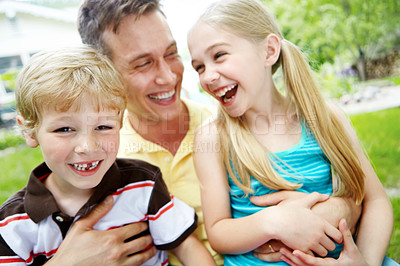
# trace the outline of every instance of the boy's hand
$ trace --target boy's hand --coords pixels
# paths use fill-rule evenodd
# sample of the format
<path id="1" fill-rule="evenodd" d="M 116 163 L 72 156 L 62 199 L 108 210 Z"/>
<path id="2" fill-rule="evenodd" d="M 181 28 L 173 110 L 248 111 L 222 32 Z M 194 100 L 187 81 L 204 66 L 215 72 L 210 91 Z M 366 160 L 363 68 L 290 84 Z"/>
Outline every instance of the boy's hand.
<path id="1" fill-rule="evenodd" d="M 101 231 L 93 230 L 93 226 L 110 210 L 113 204 L 113 200 L 110 195 L 100 204 L 93 209 L 90 214 L 76 222 L 71 229 L 53 257 L 46 265 L 136 265 L 140 265 L 155 255 L 156 250 L 152 243 L 151 235 L 144 236 L 129 242 L 125 243 L 124 240 L 147 229 L 147 223 L 137 223 L 105 231 Z M 141 252 L 131 256 L 127 256 L 137 252 Z"/>

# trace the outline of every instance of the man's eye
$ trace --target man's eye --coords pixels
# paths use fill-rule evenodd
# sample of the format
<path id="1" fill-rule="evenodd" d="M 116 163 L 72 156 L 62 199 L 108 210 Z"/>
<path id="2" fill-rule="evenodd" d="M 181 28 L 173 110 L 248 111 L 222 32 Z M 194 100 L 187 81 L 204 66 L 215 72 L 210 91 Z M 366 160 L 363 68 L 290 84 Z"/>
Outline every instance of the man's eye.
<path id="1" fill-rule="evenodd" d="M 59 128 L 53 131 L 57 133 L 67 132 L 71 132 L 73 130 L 71 128 L 67 127 L 62 127 L 60 128 Z"/>
<path id="2" fill-rule="evenodd" d="M 198 65 L 200 66 L 195 66 L 194 68 L 196 72 L 200 74 L 201 73 L 202 73 L 204 69 L 204 65 Z"/>
<path id="3" fill-rule="evenodd" d="M 168 52 L 165 57 L 169 57 L 174 56 L 178 54 L 177 50 L 173 50 L 173 51 Z"/>
<path id="4" fill-rule="evenodd" d="M 145 61 L 147 62 L 144 62 L 140 64 L 135 66 L 135 69 L 140 69 L 144 68 L 149 65 L 150 65 L 151 62 L 149 61 Z"/>

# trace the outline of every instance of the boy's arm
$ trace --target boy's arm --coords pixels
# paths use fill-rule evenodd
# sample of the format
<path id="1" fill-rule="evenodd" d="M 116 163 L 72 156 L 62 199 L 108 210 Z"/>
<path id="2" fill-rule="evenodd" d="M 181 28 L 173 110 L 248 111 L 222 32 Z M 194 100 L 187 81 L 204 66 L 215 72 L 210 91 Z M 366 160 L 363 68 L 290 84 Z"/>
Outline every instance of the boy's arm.
<path id="1" fill-rule="evenodd" d="M 206 266 L 211 265 L 216 265 L 209 251 L 205 247 L 197 238 L 193 233 L 187 237 L 179 246 L 172 250 L 178 258 L 183 265 L 202 265 Z"/>

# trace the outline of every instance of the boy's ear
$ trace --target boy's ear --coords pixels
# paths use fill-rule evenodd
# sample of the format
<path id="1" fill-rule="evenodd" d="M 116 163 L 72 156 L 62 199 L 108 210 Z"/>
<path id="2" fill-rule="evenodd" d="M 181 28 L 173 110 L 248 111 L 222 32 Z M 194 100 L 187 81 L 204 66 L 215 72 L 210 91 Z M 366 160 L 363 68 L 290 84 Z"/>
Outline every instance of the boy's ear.
<path id="1" fill-rule="evenodd" d="M 34 148 L 38 146 L 39 144 L 39 143 L 36 138 L 36 137 L 32 135 L 25 132 L 24 131 L 23 135 L 25 139 L 26 143 L 29 147 Z M 24 124 L 24 119 L 21 115 L 17 115 L 17 117 L 16 119 L 19 126 L 23 126 Z"/>
<path id="2" fill-rule="evenodd" d="M 281 44 L 280 40 L 277 35 L 273 34 L 269 34 L 264 40 L 263 43 L 266 56 L 266 66 L 271 66 L 275 64 L 278 60 L 280 55 L 281 49 Z"/>

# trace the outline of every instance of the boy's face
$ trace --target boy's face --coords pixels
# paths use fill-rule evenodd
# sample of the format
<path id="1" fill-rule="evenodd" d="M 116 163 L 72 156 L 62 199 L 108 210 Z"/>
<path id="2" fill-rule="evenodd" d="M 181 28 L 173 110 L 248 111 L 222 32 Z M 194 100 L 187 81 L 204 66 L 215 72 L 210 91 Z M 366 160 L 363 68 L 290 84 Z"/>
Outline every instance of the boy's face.
<path id="1" fill-rule="evenodd" d="M 105 174 L 116 159 L 119 143 L 120 117 L 119 110 L 102 110 L 98 112 L 94 105 L 90 101 L 83 104 L 77 112 L 73 105 L 67 112 L 59 112 L 52 109 L 43 110 L 35 136 L 28 137 L 27 142 L 29 146 L 33 147 L 40 145 L 45 162 L 52 172 L 48 179 L 65 193 L 78 193 L 81 195 L 86 192 L 91 193 L 92 189 L 99 184 Z"/>

